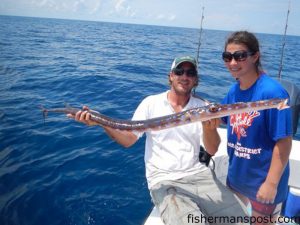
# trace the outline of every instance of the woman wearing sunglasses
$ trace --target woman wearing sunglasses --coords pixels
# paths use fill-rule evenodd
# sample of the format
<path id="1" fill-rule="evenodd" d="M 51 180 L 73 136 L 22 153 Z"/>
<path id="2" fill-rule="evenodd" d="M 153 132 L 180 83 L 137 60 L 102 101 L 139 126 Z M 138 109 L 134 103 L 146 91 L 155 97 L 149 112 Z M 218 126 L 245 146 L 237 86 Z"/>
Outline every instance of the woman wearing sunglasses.
<path id="1" fill-rule="evenodd" d="M 271 109 L 270 110 L 256 111 L 229 116 L 223 119 L 227 126 L 229 165 L 227 181 L 227 185 L 237 194 L 246 205 L 251 205 L 252 211 L 252 216 L 256 218 L 256 224 L 272 224 L 272 220 L 275 220 L 287 195 L 289 171 L 288 161 L 291 148 L 292 137 L 291 120 L 291 113 L 290 109 L 283 110 Z M 271 78 L 263 71 L 260 60 L 259 44 L 257 39 L 254 34 L 246 31 L 239 31 L 231 34 L 227 39 L 222 57 L 227 68 L 236 81 L 232 86 L 222 103 L 227 104 L 238 102 L 245 102 L 262 100 L 274 98 L 289 98 L 288 94 L 285 90 L 278 82 Z"/>

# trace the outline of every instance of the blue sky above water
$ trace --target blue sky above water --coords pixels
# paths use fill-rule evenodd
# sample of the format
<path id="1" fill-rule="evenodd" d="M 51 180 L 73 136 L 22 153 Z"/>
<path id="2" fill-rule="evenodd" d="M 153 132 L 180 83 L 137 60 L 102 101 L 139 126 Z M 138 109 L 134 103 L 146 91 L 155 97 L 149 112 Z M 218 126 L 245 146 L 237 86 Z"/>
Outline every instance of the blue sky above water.
<path id="1" fill-rule="evenodd" d="M 203 29 L 230 30 L 236 30 L 245 29 L 257 33 L 284 34 L 287 13 L 290 1 L 290 10 L 287 34 L 300 36 L 300 0 L 250 0 L 252 1 L 236 0 L 227 1 L 219 0 L 118 0 L 0 0 L 0 15 L 7 15 L 25 16 L 55 18 L 97 21 L 102 21 L 128 23 L 156 25 L 200 28 L 202 10 L 204 6 L 204 14 Z"/>

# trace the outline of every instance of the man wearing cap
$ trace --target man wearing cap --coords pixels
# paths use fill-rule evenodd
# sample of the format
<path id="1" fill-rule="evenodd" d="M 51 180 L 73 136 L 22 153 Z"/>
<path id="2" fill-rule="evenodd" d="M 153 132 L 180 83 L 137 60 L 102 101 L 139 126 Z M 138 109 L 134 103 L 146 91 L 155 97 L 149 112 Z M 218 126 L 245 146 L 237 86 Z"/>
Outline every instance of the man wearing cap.
<path id="1" fill-rule="evenodd" d="M 213 224 L 246 224 L 244 223 L 234 223 L 234 221 L 219 221 L 218 217 L 228 217 L 246 216 L 245 210 L 242 208 L 242 204 L 237 200 L 236 196 L 219 181 L 215 177 L 209 168 L 203 163 L 199 162 L 199 158 L 200 144 L 203 143 L 207 151 L 210 155 L 214 155 L 218 148 L 220 142 L 220 138 L 216 129 L 219 125 L 219 120 L 215 119 L 210 121 L 189 124 L 159 131 L 146 131 L 145 157 L 146 175 L 148 186 L 153 202 L 158 209 L 164 223 L 168 225 Z M 193 57 L 187 56 L 175 58 L 171 67 L 169 78 L 170 89 L 162 93 L 146 97 L 137 108 L 133 116 L 132 120 L 144 120 L 176 113 L 189 109 L 207 105 L 204 101 L 192 95 L 192 91 L 198 84 L 197 62 Z M 114 140 L 125 147 L 130 147 L 142 136 L 144 132 L 121 131 L 107 127 L 103 127 L 108 135 Z M 98 125 L 89 119 L 90 115 L 86 106 L 85 110 L 78 112 L 75 117 L 76 120 L 89 125 Z"/>

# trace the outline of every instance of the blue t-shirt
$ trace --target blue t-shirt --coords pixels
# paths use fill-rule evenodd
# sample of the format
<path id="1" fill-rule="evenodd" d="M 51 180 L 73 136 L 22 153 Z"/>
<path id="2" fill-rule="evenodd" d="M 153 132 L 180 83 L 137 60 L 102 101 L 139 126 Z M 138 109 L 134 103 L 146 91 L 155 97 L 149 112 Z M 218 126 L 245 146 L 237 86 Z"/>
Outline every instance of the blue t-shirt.
<path id="1" fill-rule="evenodd" d="M 276 109 L 268 109 L 270 110 L 255 111 L 234 115 L 223 118 L 227 125 L 227 136 L 228 138 L 227 149 L 229 157 L 229 164 L 227 182 L 230 187 L 251 199 L 256 201 L 256 195 L 259 188 L 265 180 L 269 170 L 274 146 L 279 139 L 292 135 L 291 114 L 291 109 L 278 110 Z M 289 98 L 288 94 L 280 84 L 265 74 L 262 74 L 252 86 L 246 90 L 241 90 L 238 83 L 234 84 L 230 89 L 227 95 L 221 103 L 228 104 L 239 102 L 245 102 L 263 100 L 274 98 Z M 284 201 L 288 192 L 289 165 L 287 165 L 284 171 L 278 186 L 275 204 Z"/>

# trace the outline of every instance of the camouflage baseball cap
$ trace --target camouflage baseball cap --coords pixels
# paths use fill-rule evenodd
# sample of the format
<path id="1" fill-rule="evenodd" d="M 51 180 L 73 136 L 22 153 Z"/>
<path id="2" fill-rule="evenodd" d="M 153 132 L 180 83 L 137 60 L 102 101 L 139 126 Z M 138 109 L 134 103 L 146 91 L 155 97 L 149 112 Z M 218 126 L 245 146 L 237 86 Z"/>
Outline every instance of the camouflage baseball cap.
<path id="1" fill-rule="evenodd" d="M 179 57 L 175 58 L 173 62 L 171 68 L 171 72 L 174 69 L 178 67 L 178 65 L 184 62 L 188 62 L 192 64 L 198 72 L 198 69 L 197 62 L 195 58 L 190 56 L 182 56 L 184 57 Z"/>

